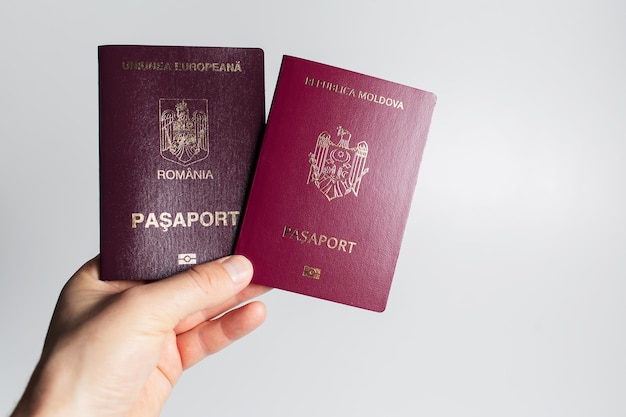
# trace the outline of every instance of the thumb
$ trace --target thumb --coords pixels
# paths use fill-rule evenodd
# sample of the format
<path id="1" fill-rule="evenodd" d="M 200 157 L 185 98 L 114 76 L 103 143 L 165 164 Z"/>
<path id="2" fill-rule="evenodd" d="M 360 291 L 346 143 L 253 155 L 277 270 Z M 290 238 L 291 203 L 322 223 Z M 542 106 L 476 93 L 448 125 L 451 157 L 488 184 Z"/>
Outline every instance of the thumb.
<path id="1" fill-rule="evenodd" d="M 154 306 L 163 320 L 164 330 L 171 330 L 184 318 L 195 312 L 219 305 L 235 295 L 248 285 L 252 277 L 253 271 L 252 265 L 248 259 L 240 255 L 235 255 L 195 266 L 185 271 L 167 278 L 142 286 L 131 289 L 141 292 L 141 297 L 146 297 L 145 302 L 141 304 L 154 311 Z"/>

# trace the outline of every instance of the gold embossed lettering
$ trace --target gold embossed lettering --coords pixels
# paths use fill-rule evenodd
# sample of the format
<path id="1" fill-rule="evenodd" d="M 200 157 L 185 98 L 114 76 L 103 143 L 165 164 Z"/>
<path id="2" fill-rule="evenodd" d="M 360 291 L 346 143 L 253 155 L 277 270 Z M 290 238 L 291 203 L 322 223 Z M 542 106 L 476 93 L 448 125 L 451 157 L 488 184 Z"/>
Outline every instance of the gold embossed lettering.
<path id="1" fill-rule="evenodd" d="M 160 222 L 159 224 L 163 231 L 167 231 L 172 225 L 171 214 L 167 212 L 164 212 L 159 215 Z"/>
<path id="2" fill-rule="evenodd" d="M 131 216 L 131 226 L 132 228 L 136 228 L 138 223 L 139 224 L 142 223 L 144 220 L 144 215 L 141 213 L 132 213 Z"/>
<path id="3" fill-rule="evenodd" d="M 155 213 L 149 213 L 144 227 L 147 228 L 152 227 L 156 227 L 158 228 L 159 226 L 156 215 Z"/>
<path id="4" fill-rule="evenodd" d="M 229 211 L 228 213 L 231 217 L 231 224 L 232 226 L 236 226 L 237 225 L 238 217 L 240 213 L 239 211 Z"/>
<path id="5" fill-rule="evenodd" d="M 164 233 L 172 228 L 181 227 L 193 227 L 197 225 L 202 227 L 221 226 L 236 226 L 238 222 L 239 211 L 233 210 L 225 211 L 204 211 L 200 213 L 195 211 L 170 213 L 170 212 L 131 213 L 131 228 L 137 229 L 139 225 L 143 225 L 143 228 L 160 228 Z"/>
<path id="6" fill-rule="evenodd" d="M 325 234 L 321 234 L 307 230 L 300 230 L 287 225 L 283 227 L 282 237 L 292 239 L 303 244 L 313 244 L 320 247 L 324 246 L 328 249 L 335 250 L 351 254 L 353 251 L 357 243 L 349 240 L 333 236 L 329 236 Z"/>
<path id="7" fill-rule="evenodd" d="M 227 225 L 227 213 L 223 211 L 216 211 L 215 214 L 215 224 L 216 226 L 225 225 L 223 226 Z"/>
<path id="8" fill-rule="evenodd" d="M 187 226 L 190 227 L 191 227 L 191 225 L 199 220 L 199 214 L 196 212 L 188 212 L 187 215 Z"/>
<path id="9" fill-rule="evenodd" d="M 182 213 L 178 212 L 179 213 L 176 213 L 173 224 L 173 227 L 181 226 L 186 227 L 186 223 L 184 217 Z"/>
<path id="10" fill-rule="evenodd" d="M 202 212 L 200 216 L 200 224 L 203 226 L 207 227 L 211 226 L 214 222 L 214 217 L 212 213 L 210 212 Z"/>

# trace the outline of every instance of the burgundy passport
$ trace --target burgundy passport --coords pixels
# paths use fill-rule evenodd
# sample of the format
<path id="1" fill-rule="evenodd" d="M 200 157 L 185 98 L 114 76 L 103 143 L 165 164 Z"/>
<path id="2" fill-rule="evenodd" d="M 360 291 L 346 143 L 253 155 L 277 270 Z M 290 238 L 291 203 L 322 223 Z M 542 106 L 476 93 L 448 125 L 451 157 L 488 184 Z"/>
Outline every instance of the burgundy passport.
<path id="1" fill-rule="evenodd" d="M 99 46 L 100 185 L 101 267 L 103 280 L 137 279 L 150 280 L 162 278 L 199 263 L 232 254 L 264 126 L 265 112 L 263 50 L 254 48 L 165 47 L 155 46 Z"/>
<path id="2" fill-rule="evenodd" d="M 236 250 L 251 259 L 255 269 L 254 282 L 374 311 L 384 311 L 386 305 L 436 98 L 434 94 L 369 76 L 285 55 L 282 65 Z"/>

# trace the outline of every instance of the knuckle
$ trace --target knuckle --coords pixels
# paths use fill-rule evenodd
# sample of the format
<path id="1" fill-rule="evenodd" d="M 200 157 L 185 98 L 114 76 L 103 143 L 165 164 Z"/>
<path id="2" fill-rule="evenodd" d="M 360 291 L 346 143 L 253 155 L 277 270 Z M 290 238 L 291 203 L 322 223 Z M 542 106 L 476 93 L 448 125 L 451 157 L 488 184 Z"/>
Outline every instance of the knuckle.
<path id="1" fill-rule="evenodd" d="M 216 271 L 207 271 L 207 268 L 204 268 L 200 265 L 194 266 L 187 270 L 187 273 L 190 280 L 197 289 L 206 295 L 214 294 L 215 292 L 219 290 L 220 285 L 219 284 L 220 281 L 217 275 Z"/>

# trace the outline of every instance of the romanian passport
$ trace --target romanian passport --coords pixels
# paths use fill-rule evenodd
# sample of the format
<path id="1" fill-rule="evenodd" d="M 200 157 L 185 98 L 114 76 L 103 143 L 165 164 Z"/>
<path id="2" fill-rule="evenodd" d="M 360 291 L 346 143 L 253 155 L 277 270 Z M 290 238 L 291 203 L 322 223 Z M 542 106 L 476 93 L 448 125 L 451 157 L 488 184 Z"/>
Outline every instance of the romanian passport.
<path id="1" fill-rule="evenodd" d="M 128 46 L 99 46 L 100 186 L 101 275 L 103 280 L 137 279 L 148 280 L 163 278 L 195 264 L 232 254 L 264 127 L 265 114 L 263 50 L 255 48 Z"/>
<path id="2" fill-rule="evenodd" d="M 386 306 L 436 99 L 432 93 L 346 70 L 285 55 L 283 60 L 235 253 L 246 255 L 255 267 L 254 282 L 374 311 L 383 311 Z"/>

